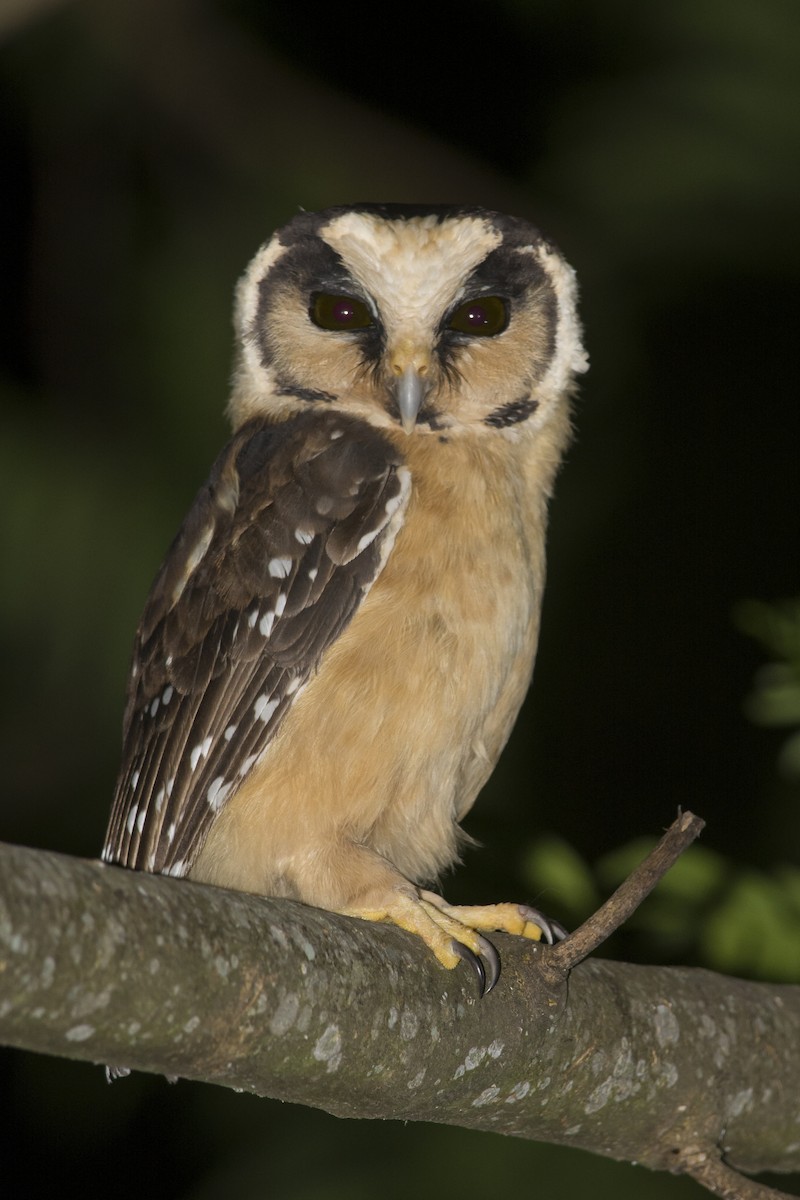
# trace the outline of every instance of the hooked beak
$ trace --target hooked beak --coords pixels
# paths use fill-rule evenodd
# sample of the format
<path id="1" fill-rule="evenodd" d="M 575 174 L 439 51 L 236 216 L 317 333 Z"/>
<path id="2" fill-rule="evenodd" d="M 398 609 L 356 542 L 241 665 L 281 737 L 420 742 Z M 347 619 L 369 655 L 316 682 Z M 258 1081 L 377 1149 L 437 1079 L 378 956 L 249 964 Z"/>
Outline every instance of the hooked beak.
<path id="1" fill-rule="evenodd" d="M 406 366 L 400 375 L 395 386 L 395 395 L 403 429 L 406 434 L 411 434 L 414 430 L 418 414 L 427 390 L 427 384 L 417 367 L 413 364 Z"/>

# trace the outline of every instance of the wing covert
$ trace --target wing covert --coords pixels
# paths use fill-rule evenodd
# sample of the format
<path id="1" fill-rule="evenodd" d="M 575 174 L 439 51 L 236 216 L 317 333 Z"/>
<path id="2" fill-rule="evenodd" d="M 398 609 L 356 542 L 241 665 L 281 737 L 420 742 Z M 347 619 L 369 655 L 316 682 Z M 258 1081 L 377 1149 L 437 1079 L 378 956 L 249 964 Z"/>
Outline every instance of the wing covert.
<path id="1" fill-rule="evenodd" d="M 316 410 L 275 425 L 259 419 L 246 423 L 222 451 L 174 541 L 150 592 L 136 637 L 124 724 L 123 758 L 102 858 L 140 869 L 178 875 L 187 873 L 216 814 L 233 794 L 276 734 L 294 699 L 329 647 L 349 622 L 380 571 L 401 524 L 410 488 L 410 474 L 388 439 L 358 419 Z"/>

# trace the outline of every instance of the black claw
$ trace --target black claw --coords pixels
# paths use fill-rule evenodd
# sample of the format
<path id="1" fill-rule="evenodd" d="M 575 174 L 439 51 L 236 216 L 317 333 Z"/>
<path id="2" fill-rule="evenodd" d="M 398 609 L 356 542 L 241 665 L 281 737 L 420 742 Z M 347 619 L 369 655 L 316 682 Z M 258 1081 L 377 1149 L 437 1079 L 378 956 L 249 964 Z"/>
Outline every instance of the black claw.
<path id="1" fill-rule="evenodd" d="M 486 974 L 483 963 L 479 957 L 468 947 L 462 943 L 453 940 L 451 947 L 454 952 L 473 969 L 477 977 L 479 998 L 482 998 L 486 990 Z"/>
<path id="2" fill-rule="evenodd" d="M 527 906 L 520 906 L 523 914 L 527 920 L 539 926 L 542 931 L 542 938 L 547 944 L 551 945 L 567 936 L 567 932 L 560 923 L 549 919 L 538 910 Z"/>
<path id="3" fill-rule="evenodd" d="M 480 938 L 480 949 L 478 955 L 464 944 L 454 940 L 451 944 L 454 952 L 472 967 L 477 977 L 479 998 L 483 998 L 496 984 L 500 974 L 500 958 L 494 946 L 484 938 Z"/>
<path id="4" fill-rule="evenodd" d="M 486 985 L 484 994 L 488 994 L 493 988 L 499 979 L 500 973 L 500 957 L 494 945 L 484 938 L 481 938 L 481 957 L 483 961 L 486 975 Z"/>

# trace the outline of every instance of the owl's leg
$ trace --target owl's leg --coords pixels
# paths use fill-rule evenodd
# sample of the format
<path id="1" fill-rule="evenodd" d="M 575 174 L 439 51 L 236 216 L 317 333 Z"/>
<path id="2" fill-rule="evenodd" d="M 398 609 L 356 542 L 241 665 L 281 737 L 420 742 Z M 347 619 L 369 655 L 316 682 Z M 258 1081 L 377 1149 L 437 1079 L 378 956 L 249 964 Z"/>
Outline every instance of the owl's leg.
<path id="1" fill-rule="evenodd" d="M 492 989 L 499 977 L 500 965 L 497 950 L 481 933 L 494 930 L 552 943 L 564 933 L 561 927 L 548 921 L 540 912 L 522 905 L 503 904 L 481 907 L 451 907 L 437 894 L 418 888 L 402 876 L 392 864 L 369 848 L 360 844 L 340 843 L 337 847 L 314 857 L 313 879 L 297 880 L 299 897 L 309 903 L 367 921 L 391 923 L 420 937 L 444 967 L 452 969 L 465 960 L 477 975 L 480 996 Z"/>

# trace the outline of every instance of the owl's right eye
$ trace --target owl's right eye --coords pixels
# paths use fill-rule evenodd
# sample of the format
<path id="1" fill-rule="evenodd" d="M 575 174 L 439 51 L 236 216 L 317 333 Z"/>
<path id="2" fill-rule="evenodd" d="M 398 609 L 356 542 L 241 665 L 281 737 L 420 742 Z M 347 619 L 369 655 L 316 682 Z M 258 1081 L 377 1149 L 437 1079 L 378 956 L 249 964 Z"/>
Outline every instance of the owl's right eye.
<path id="1" fill-rule="evenodd" d="M 320 328 L 331 331 L 347 331 L 367 328 L 374 325 L 374 319 L 367 305 L 362 301 L 352 296 L 323 293 L 315 293 L 311 298 L 309 313 L 311 320 Z"/>

